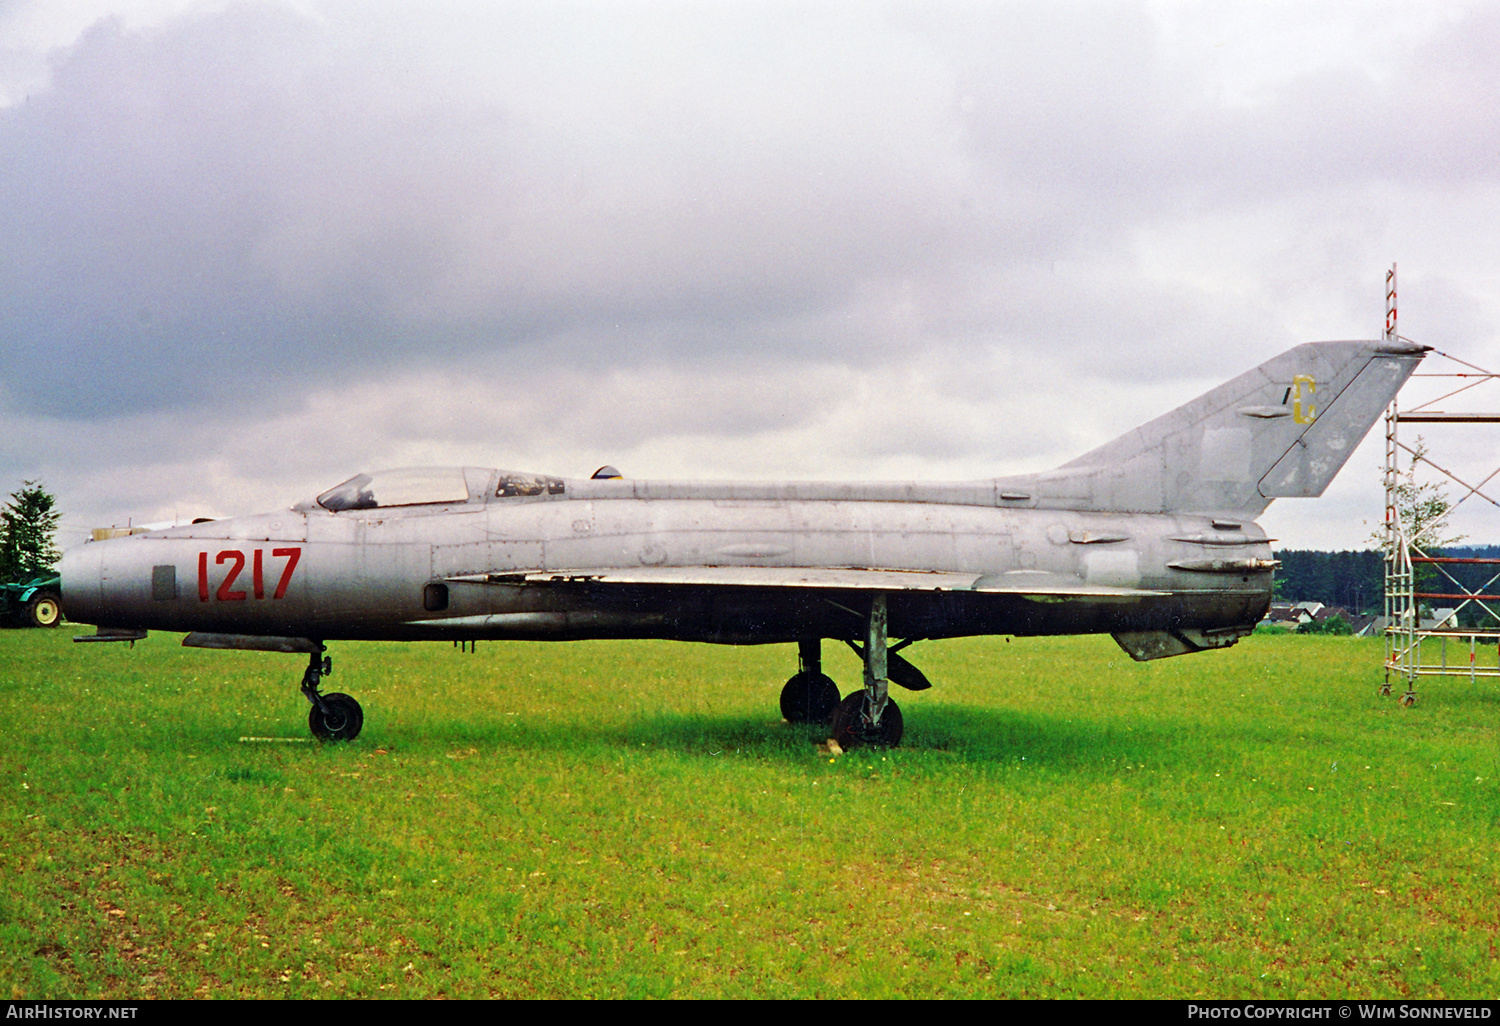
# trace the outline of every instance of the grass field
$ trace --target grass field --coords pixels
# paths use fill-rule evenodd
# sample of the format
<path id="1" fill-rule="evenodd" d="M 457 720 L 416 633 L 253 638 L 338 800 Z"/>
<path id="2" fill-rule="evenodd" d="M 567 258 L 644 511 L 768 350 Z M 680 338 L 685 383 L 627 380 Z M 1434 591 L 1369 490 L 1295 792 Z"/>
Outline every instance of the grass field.
<path id="1" fill-rule="evenodd" d="M 1252 637 L 1229 651 L 1135 665 L 1108 639 L 983 639 L 918 645 L 911 655 L 938 685 L 923 695 L 898 694 L 908 725 L 903 748 L 830 757 L 775 713 L 779 687 L 797 662 L 792 646 L 734 649 L 664 643 L 480 644 L 477 655 L 434 644 L 336 644 L 330 690 L 352 692 L 366 707 L 365 733 L 352 744 L 308 744 L 300 656 L 186 650 L 159 633 L 137 646 L 75 646 L 63 631 L 0 631 L 0 990 L 12 998 L 275 997 L 1494 997 L 1499 991 L 1500 698 L 1490 684 L 1426 683 L 1413 710 L 1378 696 L 1380 644 L 1340 638 Z M 828 645 L 829 671 L 849 689 L 858 672 L 854 656 Z M 295 743 L 239 741 L 242 736 L 300 739 Z"/>

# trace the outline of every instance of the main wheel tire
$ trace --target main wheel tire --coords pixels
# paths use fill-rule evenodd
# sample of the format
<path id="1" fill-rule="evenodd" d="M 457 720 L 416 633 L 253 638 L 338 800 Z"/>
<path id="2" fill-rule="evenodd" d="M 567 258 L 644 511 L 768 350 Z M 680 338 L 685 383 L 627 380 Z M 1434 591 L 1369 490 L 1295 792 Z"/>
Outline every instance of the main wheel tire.
<path id="1" fill-rule="evenodd" d="M 827 723 L 841 698 L 837 686 L 827 675 L 820 673 L 798 673 L 788 680 L 781 693 L 780 708 L 785 719 L 792 723 Z"/>
<path id="2" fill-rule="evenodd" d="M 62 621 L 62 613 L 60 599 L 55 593 L 43 592 L 35 594 L 28 602 L 23 612 L 23 623 L 28 627 L 50 628 L 58 626 Z"/>
<path id="3" fill-rule="evenodd" d="M 903 716 L 895 701 L 888 698 L 878 729 L 871 731 L 860 722 L 865 700 L 864 691 L 857 691 L 841 701 L 834 712 L 831 725 L 831 736 L 845 752 L 862 745 L 897 747 L 904 732 Z"/>
<path id="4" fill-rule="evenodd" d="M 309 714 L 309 727 L 314 736 L 322 740 L 350 741 L 357 737 L 362 728 L 363 716 L 361 705 L 350 695 L 339 693 L 321 695 L 322 702 L 328 709 L 327 715 L 314 703 Z"/>

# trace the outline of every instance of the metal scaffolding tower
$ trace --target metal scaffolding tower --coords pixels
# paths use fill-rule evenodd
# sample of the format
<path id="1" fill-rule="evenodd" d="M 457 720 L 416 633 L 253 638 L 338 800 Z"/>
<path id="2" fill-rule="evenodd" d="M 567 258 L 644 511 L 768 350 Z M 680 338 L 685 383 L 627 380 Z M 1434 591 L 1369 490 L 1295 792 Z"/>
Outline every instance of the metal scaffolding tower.
<path id="1" fill-rule="evenodd" d="M 1442 538 L 1435 536 L 1435 519 L 1474 499 L 1500 509 L 1500 502 L 1484 491 L 1500 473 L 1500 466 L 1473 486 L 1439 463 L 1420 435 L 1411 444 L 1400 437 L 1401 425 L 1423 424 L 1436 425 L 1500 424 L 1500 413 L 1442 412 L 1433 406 L 1500 378 L 1497 374 L 1433 349 L 1430 355 L 1448 361 L 1435 371 L 1419 372 L 1415 377 L 1448 380 L 1444 394 L 1403 411 L 1394 399 L 1385 414 L 1385 509 L 1383 529 L 1385 572 L 1385 678 L 1380 693 L 1390 695 L 1393 680 L 1405 680 L 1406 689 L 1400 700 L 1404 706 L 1416 702 L 1416 681 L 1423 676 L 1500 677 L 1500 647 L 1490 650 L 1500 636 L 1500 559 L 1447 557 L 1441 554 Z M 1396 267 L 1387 274 L 1386 339 L 1397 340 Z M 1450 503 L 1432 483 L 1418 484 L 1418 472 L 1433 473 L 1462 487 L 1464 494 Z M 1484 583 L 1472 589 L 1454 577 L 1459 565 L 1482 565 Z M 1409 458 L 1409 471 L 1402 473 L 1402 457 Z M 1462 627 L 1461 619 L 1480 626 Z M 1441 616 L 1434 615 L 1439 609 L 1450 610 Z M 1450 642 L 1456 650 L 1450 661 Z"/>

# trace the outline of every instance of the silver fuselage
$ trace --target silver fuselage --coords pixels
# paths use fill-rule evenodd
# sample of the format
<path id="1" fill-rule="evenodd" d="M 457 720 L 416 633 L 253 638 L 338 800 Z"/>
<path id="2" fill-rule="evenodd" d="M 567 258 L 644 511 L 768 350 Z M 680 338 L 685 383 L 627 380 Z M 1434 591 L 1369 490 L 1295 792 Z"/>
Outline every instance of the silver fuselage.
<path id="1" fill-rule="evenodd" d="M 1248 519 L 1178 513 L 1112 513 L 1075 510 L 1003 487 L 1003 483 L 775 484 L 567 480 L 543 495 L 497 495 L 498 472 L 466 468 L 474 486 L 467 501 L 331 511 L 310 502 L 279 512 L 195 524 L 87 543 L 67 552 L 62 567 L 64 606 L 70 620 L 110 627 L 317 639 L 512 639 L 653 638 L 738 643 L 862 637 L 869 606 L 854 588 L 787 586 L 778 570 L 902 571 L 933 575 L 934 585 L 889 588 L 890 633 L 910 638 L 1163 631 L 1182 627 L 1243 633 L 1263 616 L 1271 599 L 1271 554 L 1263 531 Z M 673 568 L 714 568 L 729 585 L 672 580 Z M 1026 581 L 1078 581 L 1074 594 L 1026 588 Z M 592 568 L 626 571 L 624 583 L 599 584 Z M 970 575 L 977 588 L 952 587 L 945 575 Z M 632 580 L 631 567 L 657 576 Z"/>

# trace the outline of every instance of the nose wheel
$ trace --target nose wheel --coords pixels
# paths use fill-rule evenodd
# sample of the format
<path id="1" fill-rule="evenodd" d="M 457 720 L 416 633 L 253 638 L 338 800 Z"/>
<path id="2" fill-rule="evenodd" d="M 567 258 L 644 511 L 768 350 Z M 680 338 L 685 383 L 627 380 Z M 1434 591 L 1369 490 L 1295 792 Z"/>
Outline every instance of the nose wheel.
<path id="1" fill-rule="evenodd" d="M 309 727 L 314 736 L 322 740 L 352 741 L 361 731 L 363 719 L 362 706 L 348 694 L 332 693 L 320 696 L 322 705 L 316 704 L 309 711 Z"/>
<path id="2" fill-rule="evenodd" d="M 309 729 L 318 740 L 349 741 L 357 737 L 363 727 L 363 708 L 353 697 L 342 693 L 322 694 L 319 690 L 321 679 L 332 672 L 331 658 L 312 653 L 300 689 L 312 704 L 309 714 Z"/>

